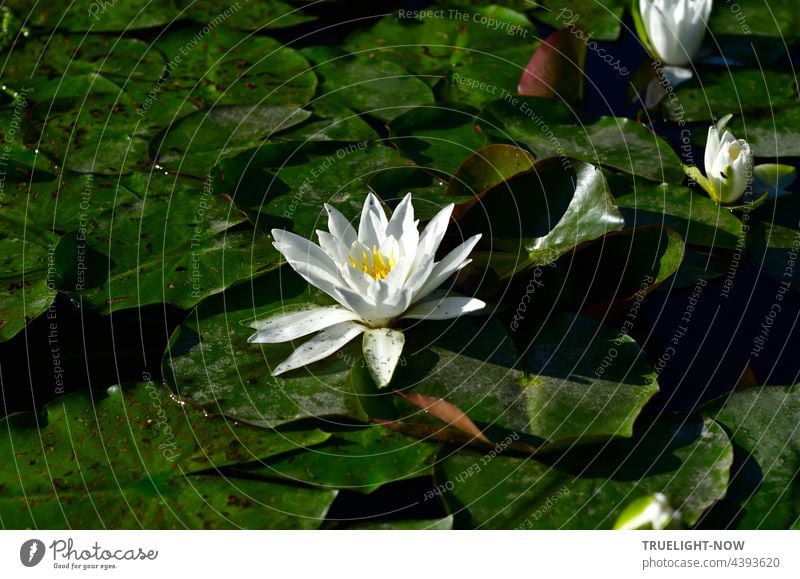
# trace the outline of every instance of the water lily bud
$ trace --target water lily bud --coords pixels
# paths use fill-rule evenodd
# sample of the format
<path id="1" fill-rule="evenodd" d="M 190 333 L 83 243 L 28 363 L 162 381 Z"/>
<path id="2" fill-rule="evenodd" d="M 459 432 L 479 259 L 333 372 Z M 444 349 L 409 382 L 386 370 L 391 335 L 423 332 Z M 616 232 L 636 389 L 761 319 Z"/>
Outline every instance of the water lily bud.
<path id="1" fill-rule="evenodd" d="M 678 513 L 672 509 L 666 496 L 660 492 L 635 499 L 625 508 L 618 518 L 614 526 L 614 530 L 629 530 L 644 529 L 661 530 L 677 525 Z"/>
<path id="2" fill-rule="evenodd" d="M 709 128 L 705 152 L 705 171 L 709 188 L 708 192 L 715 201 L 725 204 L 735 203 L 743 196 L 752 178 L 753 156 L 750 145 L 744 139 L 736 139 L 731 132 L 724 128 L 730 118 L 730 114 L 716 125 Z"/>
<path id="3" fill-rule="evenodd" d="M 687 66 L 700 49 L 706 30 L 706 24 L 712 8 L 713 0 L 640 0 L 639 4 L 642 21 L 653 51 L 665 64 L 675 66 Z"/>

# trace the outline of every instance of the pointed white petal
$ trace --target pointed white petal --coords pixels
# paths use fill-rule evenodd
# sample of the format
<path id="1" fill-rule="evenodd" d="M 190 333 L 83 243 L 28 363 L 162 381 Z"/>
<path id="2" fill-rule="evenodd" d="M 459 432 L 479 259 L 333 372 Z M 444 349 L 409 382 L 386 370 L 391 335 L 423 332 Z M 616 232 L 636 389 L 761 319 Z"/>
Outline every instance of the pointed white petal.
<path id="1" fill-rule="evenodd" d="M 415 258 L 415 263 L 419 264 L 426 258 L 433 258 L 442 240 L 447 229 L 454 206 L 453 204 L 449 204 L 437 213 L 434 217 L 428 224 L 420 236 L 417 251 Z"/>
<path id="2" fill-rule="evenodd" d="M 404 344 L 404 336 L 402 332 L 386 328 L 366 329 L 363 339 L 363 351 L 370 374 L 377 387 L 382 388 L 389 384 L 401 355 Z"/>
<path id="3" fill-rule="evenodd" d="M 398 257 L 413 260 L 417 249 L 419 238 L 419 234 L 414 217 L 414 210 L 411 201 L 411 194 L 409 193 L 404 198 L 395 210 L 389 223 L 386 229 L 387 235 L 395 238 L 398 242 L 399 247 L 401 251 Z"/>
<path id="4" fill-rule="evenodd" d="M 354 322 L 345 322 L 333 326 L 307 341 L 300 346 L 285 360 L 274 369 L 272 373 L 275 376 L 315 362 L 329 356 L 341 348 L 353 339 L 365 331 L 365 326 Z"/>
<path id="5" fill-rule="evenodd" d="M 323 251 L 328 254 L 339 268 L 341 270 L 344 265 L 347 265 L 347 257 L 349 253 L 349 249 L 340 239 L 328 232 L 317 230 L 319 244 Z"/>
<path id="6" fill-rule="evenodd" d="M 418 293 L 418 289 L 422 287 L 430 276 L 435 266 L 435 263 L 432 256 L 415 265 L 415 269 L 409 275 L 403 287 L 407 290 L 415 294 Z"/>
<path id="7" fill-rule="evenodd" d="M 386 230 L 388 223 L 385 213 L 378 199 L 374 194 L 370 192 L 365 200 L 359 225 L 358 236 L 358 240 L 365 246 L 371 250 L 374 247 L 379 247 L 386 235 Z"/>
<path id="8" fill-rule="evenodd" d="M 423 298 L 442 284 L 449 276 L 469 263 L 468 257 L 481 237 L 481 233 L 471 237 L 450 252 L 438 263 L 434 267 L 429 277 L 416 293 L 414 299 L 418 300 Z"/>
<path id="9" fill-rule="evenodd" d="M 327 272 L 334 280 L 339 278 L 337 266 L 328 254 L 319 246 L 305 238 L 290 232 L 274 228 L 271 233 L 275 240 L 273 244 L 294 269 L 296 264 L 306 264 Z"/>
<path id="10" fill-rule="evenodd" d="M 340 240 L 342 244 L 349 248 L 357 238 L 355 230 L 347 219 L 335 208 L 325 203 L 325 208 L 328 214 L 328 229 L 331 235 Z"/>
<path id="11" fill-rule="evenodd" d="M 704 160 L 706 174 L 707 176 L 711 169 L 719 148 L 719 135 L 715 126 L 709 127 L 705 149 Z"/>
<path id="12" fill-rule="evenodd" d="M 478 311 L 482 309 L 486 306 L 485 302 L 475 298 L 457 297 L 447 297 L 440 300 L 425 302 L 416 304 L 409 309 L 402 317 L 406 319 L 415 319 L 442 320 L 454 318 L 464 314 Z"/>
<path id="13" fill-rule="evenodd" d="M 295 339 L 340 323 L 359 319 L 359 315 L 343 307 L 331 306 L 278 314 L 267 319 L 255 321 L 250 325 L 258 331 L 247 340 L 251 343 L 279 343 Z"/>
<path id="14" fill-rule="evenodd" d="M 343 305 L 359 314 L 362 319 L 367 320 L 374 319 L 376 312 L 375 304 L 370 301 L 366 294 L 351 289 L 346 287 L 338 287 L 335 289 L 337 301 Z"/>
<path id="15" fill-rule="evenodd" d="M 367 294 L 370 302 L 374 303 L 374 317 L 372 321 L 381 320 L 390 320 L 402 314 L 410 305 L 412 296 L 411 292 L 399 289 L 384 280 L 378 280 L 371 284 Z"/>

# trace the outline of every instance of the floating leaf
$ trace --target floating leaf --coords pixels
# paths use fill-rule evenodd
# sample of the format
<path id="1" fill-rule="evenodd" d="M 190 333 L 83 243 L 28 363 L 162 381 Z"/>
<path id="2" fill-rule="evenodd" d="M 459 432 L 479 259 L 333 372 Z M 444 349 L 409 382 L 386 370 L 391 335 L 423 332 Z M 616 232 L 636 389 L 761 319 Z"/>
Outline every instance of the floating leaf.
<path id="1" fill-rule="evenodd" d="M 655 492 L 663 493 L 680 513 L 683 524 L 693 525 L 706 509 L 725 495 L 733 453 L 731 444 L 722 428 L 714 422 L 663 420 L 650 426 L 635 439 L 579 449 L 547 459 L 521 459 L 504 456 L 487 459 L 477 454 L 463 451 L 451 454 L 440 465 L 439 488 L 453 489 L 442 494 L 460 527 L 500 529 L 610 529 L 627 504 L 639 496 Z"/>
<path id="2" fill-rule="evenodd" d="M 655 181 L 677 183 L 682 182 L 683 176 L 680 160 L 667 142 L 650 132 L 642 125 L 630 119 L 612 117 L 586 118 L 557 101 L 532 97 L 517 97 L 492 102 L 483 113 L 480 125 L 494 140 L 528 146 L 538 158 L 557 155 L 573 157 L 587 162 L 606 166 Z"/>
<path id="3" fill-rule="evenodd" d="M 234 528 L 312 528 L 319 525 L 336 493 L 216 476 L 185 476 L 190 473 L 257 457 L 264 457 L 321 443 L 329 436 L 317 430 L 291 432 L 267 431 L 204 416 L 201 412 L 184 408 L 169 397 L 164 389 L 149 381 L 131 389 L 115 387 L 98 400 L 83 392 L 61 398 L 46 407 L 44 423 L 27 415 L 12 415 L 2 421 L 7 436 L 0 438 L 5 456 L 17 456 L 17 468 L 0 470 L 0 484 L 4 489 L 0 510 L 5 528 Z"/>
<path id="4" fill-rule="evenodd" d="M 728 430 L 739 455 L 732 468 L 729 495 L 710 515 L 710 521 L 725 515 L 730 518 L 719 523 L 726 525 L 733 524 L 742 529 L 800 529 L 800 498 L 796 484 L 800 466 L 800 437 L 797 426 L 800 421 L 800 388 L 794 387 L 764 386 L 735 392 L 727 399 L 711 405 L 721 407 L 711 415 Z"/>

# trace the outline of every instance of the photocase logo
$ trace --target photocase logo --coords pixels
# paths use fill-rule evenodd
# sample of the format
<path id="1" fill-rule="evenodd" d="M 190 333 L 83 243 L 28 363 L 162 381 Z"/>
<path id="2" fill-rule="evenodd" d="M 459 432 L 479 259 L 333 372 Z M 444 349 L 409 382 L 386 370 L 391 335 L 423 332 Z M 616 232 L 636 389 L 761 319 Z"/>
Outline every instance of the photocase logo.
<path id="1" fill-rule="evenodd" d="M 27 567 L 33 567 L 40 563 L 45 554 L 45 546 L 43 542 L 37 539 L 32 539 L 24 542 L 20 549 L 20 559 L 23 565 Z"/>

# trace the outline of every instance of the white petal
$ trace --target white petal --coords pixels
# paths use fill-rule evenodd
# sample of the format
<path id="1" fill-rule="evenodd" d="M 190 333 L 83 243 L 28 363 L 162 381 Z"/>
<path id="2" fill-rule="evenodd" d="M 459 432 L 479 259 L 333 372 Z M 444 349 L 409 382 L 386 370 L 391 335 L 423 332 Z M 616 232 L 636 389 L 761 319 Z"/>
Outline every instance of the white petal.
<path id="1" fill-rule="evenodd" d="M 386 229 L 388 225 L 388 221 L 379 200 L 374 194 L 370 192 L 365 200 L 359 225 L 358 236 L 358 240 L 365 246 L 371 250 L 374 247 L 379 247 L 386 235 Z"/>
<path id="2" fill-rule="evenodd" d="M 468 257 L 477 243 L 480 239 L 482 235 L 478 234 L 471 237 L 450 252 L 438 263 L 434 267 L 430 275 L 426 281 L 417 292 L 414 298 L 416 300 L 421 299 L 441 285 L 449 276 L 469 263 Z"/>
<path id="3" fill-rule="evenodd" d="M 263 320 L 256 321 L 250 325 L 258 331 L 247 340 L 251 343 L 279 343 L 295 339 L 340 323 L 359 319 L 359 315 L 343 307 L 331 306 L 310 309 L 279 314 Z"/>
<path id="4" fill-rule="evenodd" d="M 417 265 L 415 270 L 411 272 L 404 285 L 404 289 L 410 291 L 414 294 L 418 293 L 418 289 L 422 287 L 430 276 L 435 264 L 432 256 L 430 256 Z"/>
<path id="5" fill-rule="evenodd" d="M 386 229 L 387 236 L 392 236 L 397 240 L 401 250 L 400 256 L 406 259 L 413 260 L 416 253 L 419 239 L 419 234 L 414 217 L 414 211 L 411 199 L 411 195 L 409 192 L 396 208 Z"/>
<path id="6" fill-rule="evenodd" d="M 447 297 L 440 300 L 430 301 L 416 304 L 405 313 L 401 318 L 412 319 L 443 320 L 457 317 L 463 314 L 479 311 L 486 306 L 485 302 L 475 298 L 457 297 Z"/>
<path id="7" fill-rule="evenodd" d="M 389 384 L 401 355 L 404 344 L 404 336 L 402 332 L 387 328 L 367 329 L 363 338 L 363 350 L 368 369 L 373 380 L 380 389 Z"/>
<path id="8" fill-rule="evenodd" d="M 374 305 L 374 316 L 373 323 L 384 320 L 390 320 L 402 314 L 409 306 L 413 296 L 411 292 L 399 289 L 384 280 L 377 280 L 371 284 L 367 294 L 370 300 Z"/>
<path id="9" fill-rule="evenodd" d="M 437 213 L 434 217 L 428 224 L 420 236 L 415 263 L 419 264 L 426 258 L 433 258 L 443 238 L 449 224 L 450 217 L 454 208 L 454 204 L 449 204 Z"/>
<path id="10" fill-rule="evenodd" d="M 328 254 L 339 268 L 341 270 L 343 264 L 347 264 L 347 257 L 349 253 L 348 247 L 344 245 L 339 238 L 328 232 L 317 230 L 319 244 L 323 251 Z"/>
<path id="11" fill-rule="evenodd" d="M 306 264 L 329 274 L 331 280 L 339 280 L 338 268 L 332 259 L 322 248 L 305 238 L 290 232 L 274 228 L 271 233 L 275 240 L 273 244 L 294 269 L 297 264 Z"/>
<path id="12" fill-rule="evenodd" d="M 715 126 L 709 127 L 705 150 L 705 160 L 704 158 L 706 175 L 708 175 L 713 165 L 713 163 L 719 149 L 719 136 Z"/>
<path id="13" fill-rule="evenodd" d="M 272 373 L 275 376 L 315 362 L 329 356 L 341 348 L 353 339 L 365 331 L 365 326 L 354 322 L 346 322 L 332 326 L 304 343 L 299 347 L 285 360 L 274 369 Z"/>
<path id="14" fill-rule="evenodd" d="M 356 291 L 346 287 L 338 287 L 335 289 L 337 301 L 346 307 L 358 313 L 362 319 L 367 320 L 374 319 L 376 312 L 375 304 L 370 301 L 364 293 Z"/>
<path id="15" fill-rule="evenodd" d="M 335 208 L 325 203 L 325 208 L 328 214 L 328 229 L 331 235 L 340 240 L 342 244 L 349 248 L 357 238 L 355 230 L 347 219 Z"/>

